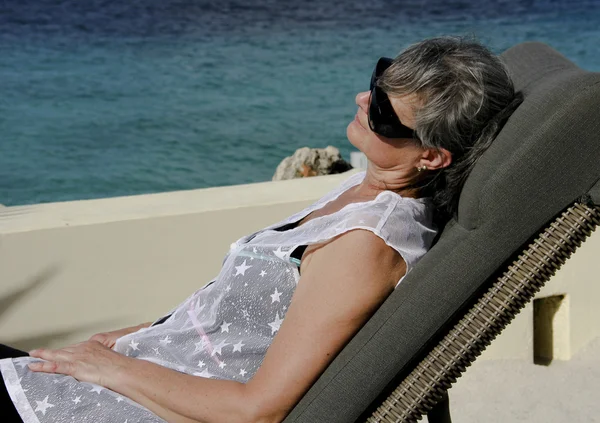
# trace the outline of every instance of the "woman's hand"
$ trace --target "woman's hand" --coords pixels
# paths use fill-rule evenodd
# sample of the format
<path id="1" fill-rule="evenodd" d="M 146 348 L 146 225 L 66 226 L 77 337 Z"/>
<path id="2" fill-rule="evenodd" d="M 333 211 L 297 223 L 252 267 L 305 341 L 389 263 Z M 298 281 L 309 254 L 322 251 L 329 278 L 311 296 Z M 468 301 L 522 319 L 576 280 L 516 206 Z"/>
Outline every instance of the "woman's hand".
<path id="1" fill-rule="evenodd" d="M 121 337 L 137 331 L 143 328 L 149 327 L 151 323 L 149 322 L 135 326 L 121 329 L 113 331 L 100 333 L 93 335 L 90 339 L 90 341 L 95 341 L 99 342 L 105 346 L 109 348 L 113 348 L 115 344 L 117 339 Z"/>
<path id="2" fill-rule="evenodd" d="M 56 350 L 46 349 L 32 350 L 29 356 L 46 360 L 29 364 L 29 370 L 36 372 L 57 373 L 71 376 L 80 381 L 92 383 L 110 388 L 111 382 L 124 369 L 132 359 L 115 352 L 98 341 L 86 341 L 75 345 Z"/>

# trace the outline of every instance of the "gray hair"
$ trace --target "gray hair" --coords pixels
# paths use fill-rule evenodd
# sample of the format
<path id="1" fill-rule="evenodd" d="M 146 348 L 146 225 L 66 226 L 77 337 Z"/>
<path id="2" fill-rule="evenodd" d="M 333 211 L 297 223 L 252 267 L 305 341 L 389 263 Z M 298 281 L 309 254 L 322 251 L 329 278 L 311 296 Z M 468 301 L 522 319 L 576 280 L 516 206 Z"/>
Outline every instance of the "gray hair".
<path id="1" fill-rule="evenodd" d="M 516 92 L 506 67 L 498 57 L 476 41 L 460 37 L 440 37 L 425 40 L 410 46 L 399 55 L 378 81 L 378 85 L 390 96 L 415 95 L 418 100 L 415 109 L 415 133 L 422 145 L 427 148 L 446 149 L 452 154 L 452 164 L 446 168 L 428 172 L 415 185 L 422 195 L 431 196 L 439 215 L 446 219 L 456 214 L 460 192 L 468 175 L 478 159 L 493 141 L 504 123 L 522 101 L 522 95 Z"/>

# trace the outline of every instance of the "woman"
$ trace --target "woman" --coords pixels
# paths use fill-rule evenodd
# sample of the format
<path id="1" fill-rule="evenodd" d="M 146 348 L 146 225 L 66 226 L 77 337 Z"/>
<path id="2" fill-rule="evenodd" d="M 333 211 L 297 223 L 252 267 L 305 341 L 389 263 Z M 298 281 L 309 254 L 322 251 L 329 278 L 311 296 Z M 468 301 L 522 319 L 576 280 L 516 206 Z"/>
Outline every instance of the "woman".
<path id="1" fill-rule="evenodd" d="M 440 221 L 455 212 L 458 194 L 473 164 L 492 141 L 499 128 L 520 102 L 503 64 L 480 44 L 456 38 L 435 38 L 411 46 L 395 59 L 380 59 L 373 73 L 370 90 L 356 95 L 357 114 L 346 130 L 349 141 L 366 155 L 369 162 L 367 171 L 353 176 L 318 202 L 285 220 L 237 241 L 228 253 L 218 277 L 156 323 L 93 336 L 88 342 L 58 350 L 33 350 L 30 357 L 0 360 L 0 367 L 10 398 L 4 397 L 16 421 L 34 422 L 93 421 L 102 422 L 280 422 L 335 356 L 429 248 L 435 236 L 434 210 Z M 18 355 L 18 351 L 5 351 L 5 357 Z"/>

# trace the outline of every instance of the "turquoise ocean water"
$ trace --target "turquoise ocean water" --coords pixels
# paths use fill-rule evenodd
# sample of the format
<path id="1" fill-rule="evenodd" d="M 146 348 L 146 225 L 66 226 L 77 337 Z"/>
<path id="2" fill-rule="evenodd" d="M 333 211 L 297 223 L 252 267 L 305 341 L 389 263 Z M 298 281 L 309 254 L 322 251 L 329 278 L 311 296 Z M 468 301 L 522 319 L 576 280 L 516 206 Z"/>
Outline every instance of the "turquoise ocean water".
<path id="1" fill-rule="evenodd" d="M 336 146 L 348 160 L 352 147 L 345 138 L 345 129 L 355 112 L 354 95 L 367 88 L 373 65 L 379 56 L 396 54 L 409 44 L 427 37 L 446 34 L 472 34 L 498 53 L 521 41 L 536 40 L 548 43 L 585 69 L 600 71 L 600 1 L 591 0 L 514 0 L 476 2 L 431 0 L 319 1 L 265 0 L 261 1 L 143 0 L 120 2 L 105 0 L 7 0 L 0 5 L 0 204 L 15 205 L 127 195 L 254 182 L 270 180 L 278 163 L 298 148 Z"/>

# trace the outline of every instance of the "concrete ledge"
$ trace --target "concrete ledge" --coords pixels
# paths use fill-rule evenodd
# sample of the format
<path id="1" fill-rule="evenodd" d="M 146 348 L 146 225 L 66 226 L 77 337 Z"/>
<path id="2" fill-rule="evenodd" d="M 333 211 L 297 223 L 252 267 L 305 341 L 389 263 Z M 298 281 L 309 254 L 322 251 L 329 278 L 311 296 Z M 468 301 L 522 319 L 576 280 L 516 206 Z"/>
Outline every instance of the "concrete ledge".
<path id="1" fill-rule="evenodd" d="M 119 221 L 181 215 L 206 212 L 216 210 L 226 210 L 259 205 L 264 206 L 306 201 L 312 202 L 357 171 L 351 171 L 343 174 L 323 176 L 310 178 L 239 185 L 173 192 L 77 201 L 39 204 L 22 206 L 4 207 L 0 213 L 0 234 L 4 234 L 69 226 L 97 224 Z"/>

